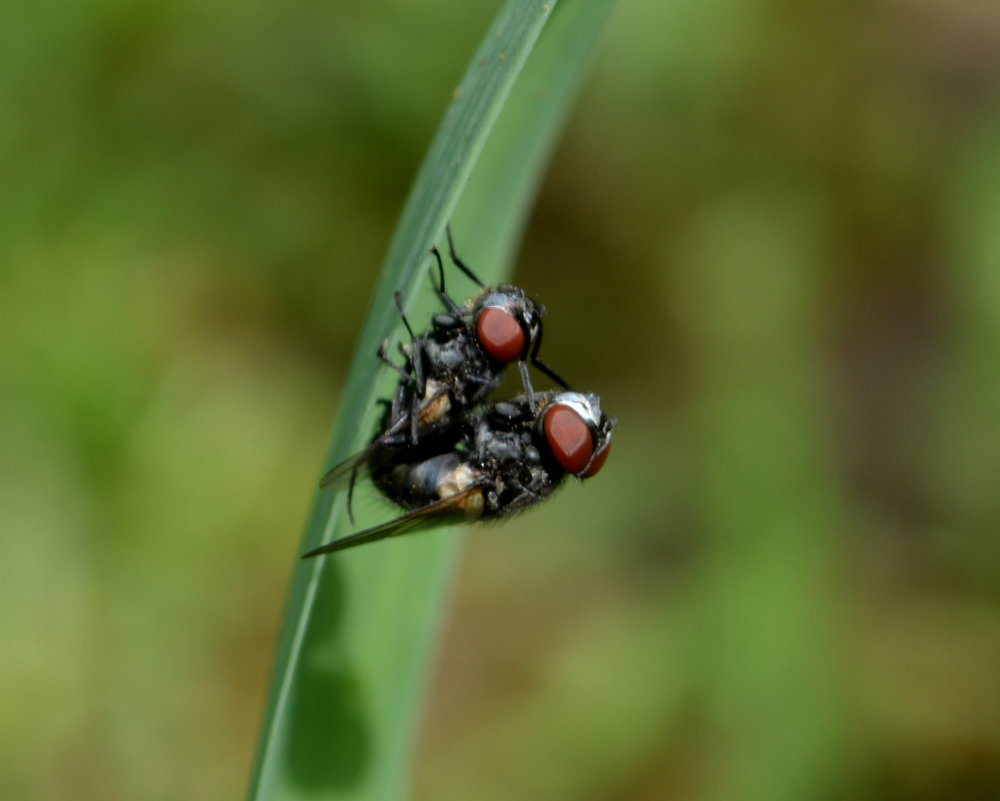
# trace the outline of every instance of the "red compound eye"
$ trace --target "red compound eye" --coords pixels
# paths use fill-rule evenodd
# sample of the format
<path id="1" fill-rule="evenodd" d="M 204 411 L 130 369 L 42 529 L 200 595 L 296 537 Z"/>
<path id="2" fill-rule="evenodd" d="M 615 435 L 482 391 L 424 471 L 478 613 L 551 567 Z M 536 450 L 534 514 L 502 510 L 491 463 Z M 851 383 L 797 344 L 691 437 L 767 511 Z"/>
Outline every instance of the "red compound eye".
<path id="1" fill-rule="evenodd" d="M 594 452 L 593 436 L 587 423 L 573 410 L 565 406 L 555 405 L 545 414 L 544 431 L 547 442 L 559 464 L 568 472 L 576 474 L 585 469 Z M 597 472 L 601 465 L 596 462 L 586 476 Z M 598 459 L 602 463 L 607 450 Z"/>
<path id="2" fill-rule="evenodd" d="M 479 315 L 477 321 L 477 338 L 488 355 L 497 362 L 506 363 L 519 359 L 525 348 L 525 334 L 521 326 L 515 318 L 504 310 L 496 308 L 486 308 Z"/>

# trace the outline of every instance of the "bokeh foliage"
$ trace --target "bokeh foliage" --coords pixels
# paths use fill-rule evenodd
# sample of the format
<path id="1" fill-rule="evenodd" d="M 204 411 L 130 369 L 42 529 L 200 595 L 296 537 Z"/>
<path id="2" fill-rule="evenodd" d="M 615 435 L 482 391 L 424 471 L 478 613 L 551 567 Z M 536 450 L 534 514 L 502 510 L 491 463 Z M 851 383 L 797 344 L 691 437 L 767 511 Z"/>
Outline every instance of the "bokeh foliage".
<path id="1" fill-rule="evenodd" d="M 432 799 L 965 799 L 1000 795 L 1000 548 L 998 544 L 1000 293 L 1000 28 L 990 4 L 907 2 L 854 5 L 634 0 L 620 4 L 592 78 L 542 188 L 515 277 L 549 307 L 546 358 L 579 385 L 599 392 L 622 423 L 602 476 L 501 528 L 470 531 L 424 727 L 415 796 Z M 6 725 L 0 731 L 0 796 L 21 799 L 203 799 L 239 796 L 246 781 L 287 583 L 346 367 L 402 197 L 463 67 L 495 8 L 382 1 L 358 7 L 297 1 L 280 4 L 91 0 L 9 8 L 0 31 L 0 489 L 0 664 Z"/>

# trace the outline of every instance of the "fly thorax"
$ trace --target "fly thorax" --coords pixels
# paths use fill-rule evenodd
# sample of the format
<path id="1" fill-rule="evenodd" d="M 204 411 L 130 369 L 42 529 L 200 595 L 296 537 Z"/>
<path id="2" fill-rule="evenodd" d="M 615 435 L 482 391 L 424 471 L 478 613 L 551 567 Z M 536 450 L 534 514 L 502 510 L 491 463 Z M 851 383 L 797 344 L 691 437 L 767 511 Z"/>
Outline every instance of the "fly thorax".
<path id="1" fill-rule="evenodd" d="M 480 454 L 484 459 L 494 461 L 502 465 L 506 465 L 518 462 L 525 458 L 525 447 L 518 435 L 510 432 L 498 432 L 491 430 L 487 427 L 483 427 L 479 432 Z"/>
<path id="2" fill-rule="evenodd" d="M 425 346 L 429 364 L 433 365 L 432 369 L 438 372 L 455 372 L 465 367 L 470 357 L 470 348 L 466 337 L 452 336 L 439 341 L 428 341 Z"/>

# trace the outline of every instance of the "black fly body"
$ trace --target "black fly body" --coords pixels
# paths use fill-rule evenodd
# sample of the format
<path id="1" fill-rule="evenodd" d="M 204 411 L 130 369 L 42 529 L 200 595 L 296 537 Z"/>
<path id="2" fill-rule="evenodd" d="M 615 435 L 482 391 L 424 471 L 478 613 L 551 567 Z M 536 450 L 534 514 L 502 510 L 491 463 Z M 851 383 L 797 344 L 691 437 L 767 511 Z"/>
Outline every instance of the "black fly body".
<path id="1" fill-rule="evenodd" d="M 422 431 L 443 422 L 458 419 L 481 402 L 498 387 L 508 364 L 518 361 L 523 387 L 530 401 L 534 404 L 534 392 L 527 365 L 528 361 L 561 387 L 568 388 L 564 380 L 537 357 L 542 340 L 542 319 L 544 308 L 530 299 L 520 288 L 510 285 L 488 288 L 457 255 L 449 226 L 447 233 L 450 258 L 454 265 L 483 290 L 478 296 L 461 307 L 446 293 L 443 261 L 436 245 L 430 250 L 437 261 L 439 280 L 435 290 L 447 311 L 434 317 L 427 333 L 416 336 L 403 311 L 400 292 L 396 296 L 396 304 L 411 340 L 401 348 L 406 363 L 401 367 L 389 358 L 384 343 L 377 356 L 400 374 L 400 381 L 392 401 L 389 426 L 384 429 L 386 437 L 391 438 L 408 427 L 411 440 L 415 445 Z"/>
<path id="2" fill-rule="evenodd" d="M 602 414 L 598 396 L 570 391 L 541 393 L 532 399 L 525 395 L 470 413 L 458 421 L 451 421 L 420 436 L 416 445 L 405 440 L 394 448 L 379 449 L 376 459 L 368 449 L 343 465 L 337 477 L 365 470 L 385 496 L 408 511 L 395 519 L 316 548 L 303 557 L 311 557 L 419 530 L 444 519 L 473 521 L 499 519 L 530 508 L 550 497 L 569 473 L 585 480 L 599 472 L 607 456 L 615 420 Z"/>

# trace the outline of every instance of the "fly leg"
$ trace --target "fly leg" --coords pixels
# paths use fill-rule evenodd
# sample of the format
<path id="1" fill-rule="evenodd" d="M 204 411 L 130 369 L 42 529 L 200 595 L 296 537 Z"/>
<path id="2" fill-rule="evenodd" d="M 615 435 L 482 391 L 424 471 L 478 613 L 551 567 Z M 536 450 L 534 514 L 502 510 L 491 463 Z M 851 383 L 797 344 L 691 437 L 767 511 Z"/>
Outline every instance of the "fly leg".
<path id="1" fill-rule="evenodd" d="M 529 359 L 531 364 L 557 384 L 564 389 L 571 389 L 566 381 L 560 376 L 550 367 L 538 358 L 538 354 L 542 340 L 542 333 L 540 325 L 534 341 Z"/>
<path id="2" fill-rule="evenodd" d="M 447 293 L 445 289 L 445 278 L 443 264 L 440 253 L 436 245 L 433 245 L 430 250 L 437 262 L 439 277 L 439 285 L 435 286 L 435 291 L 445 306 L 451 314 L 460 317 L 461 313 L 461 309 Z"/>
<path id="3" fill-rule="evenodd" d="M 537 401 L 530 378 L 529 369 L 525 361 L 519 361 L 518 366 L 523 385 L 525 389 L 529 405 L 533 414 L 537 412 Z"/>
<path id="4" fill-rule="evenodd" d="M 403 292 L 397 291 L 394 296 L 399 314 L 410 337 L 411 345 L 411 351 L 410 360 L 413 370 L 415 385 L 415 391 L 412 398 L 410 414 L 411 436 L 412 443 L 416 445 L 418 441 L 419 412 L 422 401 L 426 391 L 426 383 L 423 371 L 424 363 L 422 341 L 415 336 L 404 311 L 402 300 Z"/>
<path id="5" fill-rule="evenodd" d="M 451 230 L 449 224 L 446 228 L 447 237 L 449 246 L 450 257 L 453 264 L 457 267 L 468 277 L 481 288 L 485 288 L 484 284 L 475 274 L 456 254 Z"/>
<path id="6" fill-rule="evenodd" d="M 532 506 L 538 503 L 541 499 L 540 494 L 524 484 L 524 482 L 514 475 L 508 475 L 507 480 L 510 487 L 519 493 L 506 505 L 505 512 L 507 514 L 515 513 Z"/>
<path id="7" fill-rule="evenodd" d="M 377 354 L 380 360 L 390 367 L 400 375 L 401 386 L 394 394 L 391 402 L 384 399 L 379 401 L 389 406 L 389 432 L 400 422 L 402 410 L 402 398 L 407 387 L 411 393 L 415 392 L 412 386 L 416 381 L 411 372 L 401 367 L 390 359 L 387 353 L 388 342 L 384 341 L 378 350 Z M 409 356 L 401 346 L 404 357 L 409 365 L 413 364 Z"/>
<path id="8" fill-rule="evenodd" d="M 408 371 L 392 361 L 388 354 L 388 342 L 386 339 L 379 347 L 377 351 L 377 355 L 380 360 L 399 374 L 404 382 L 409 383 L 414 380 Z"/>
<path id="9" fill-rule="evenodd" d="M 404 311 L 402 301 L 403 295 L 402 291 L 397 291 L 394 296 L 398 311 L 402 321 L 409 335 L 411 343 L 411 350 L 410 361 L 416 384 L 417 394 L 422 395 L 425 390 L 425 385 L 423 373 L 423 365 L 422 352 L 419 346 L 419 341 L 415 335 Z"/>
<path id="10" fill-rule="evenodd" d="M 347 503 L 347 508 L 349 520 L 352 525 L 354 525 L 353 510 L 353 492 L 357 478 L 358 468 L 356 464 L 351 471 L 348 488 Z"/>

